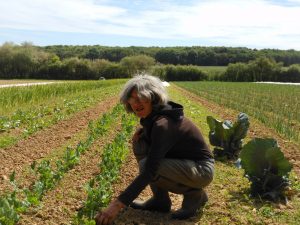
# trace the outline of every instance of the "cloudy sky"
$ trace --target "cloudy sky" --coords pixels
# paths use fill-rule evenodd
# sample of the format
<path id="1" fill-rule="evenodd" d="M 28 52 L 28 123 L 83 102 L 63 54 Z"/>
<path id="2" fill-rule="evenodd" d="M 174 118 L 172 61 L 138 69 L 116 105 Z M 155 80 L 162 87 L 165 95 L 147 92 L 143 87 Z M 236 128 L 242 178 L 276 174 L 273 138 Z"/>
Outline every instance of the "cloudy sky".
<path id="1" fill-rule="evenodd" d="M 61 44 L 66 45 L 96 45 L 94 44 L 113 46 L 222 46 L 235 47 L 291 49 L 300 50 L 300 0 L 290 0 L 286 1 L 274 0 L 188 0 L 184 1 L 176 0 L 155 0 L 151 1 L 131 0 L 0 0 L 0 44 L 7 42 L 13 42 L 17 44 L 27 41 L 40 46 Z"/>

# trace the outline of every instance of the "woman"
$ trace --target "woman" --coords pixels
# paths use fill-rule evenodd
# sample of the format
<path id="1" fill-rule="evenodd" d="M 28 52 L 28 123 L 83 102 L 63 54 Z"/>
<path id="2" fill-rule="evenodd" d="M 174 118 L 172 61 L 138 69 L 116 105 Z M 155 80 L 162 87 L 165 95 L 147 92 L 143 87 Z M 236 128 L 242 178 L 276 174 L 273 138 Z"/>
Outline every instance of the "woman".
<path id="1" fill-rule="evenodd" d="M 108 207 L 96 216 L 97 225 L 103 225 L 110 224 L 115 218 L 121 209 L 127 206 L 137 209 L 164 212 L 169 212 L 171 208 L 171 201 L 168 192 L 171 192 L 183 195 L 182 207 L 171 214 L 172 218 L 177 219 L 185 219 L 194 216 L 198 210 L 208 201 L 207 193 L 202 189 L 209 184 L 213 179 L 214 167 L 214 162 L 213 157 L 202 135 L 196 126 L 188 119 L 183 115 L 183 107 L 176 103 L 169 101 L 167 95 L 165 88 L 162 83 L 158 78 L 147 75 L 140 75 L 133 78 L 127 82 L 120 96 L 120 100 L 124 105 L 127 111 L 133 113 L 140 118 L 140 123 L 142 127 L 137 130 L 133 137 L 133 150 L 139 165 L 140 173 L 126 189 L 120 194 L 116 200 L 112 201 Z M 133 201 L 145 188 L 149 184 L 154 195 L 150 199 L 145 202 Z"/>

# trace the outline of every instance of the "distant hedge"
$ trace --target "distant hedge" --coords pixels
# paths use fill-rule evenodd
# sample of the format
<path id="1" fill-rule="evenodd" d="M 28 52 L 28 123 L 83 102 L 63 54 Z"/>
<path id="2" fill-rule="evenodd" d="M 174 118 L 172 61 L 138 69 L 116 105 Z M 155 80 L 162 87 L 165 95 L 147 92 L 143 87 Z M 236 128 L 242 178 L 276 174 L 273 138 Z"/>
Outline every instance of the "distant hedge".
<path id="1" fill-rule="evenodd" d="M 167 65 L 165 66 L 157 67 L 152 70 L 152 74 L 159 77 L 164 80 L 169 81 L 194 81 L 207 80 L 208 76 L 200 67 L 191 65 L 187 66 L 177 65 L 178 66 L 172 65 Z"/>
<path id="2" fill-rule="evenodd" d="M 262 57 L 247 63 L 243 63 L 229 64 L 224 74 L 223 74 L 215 79 L 225 81 L 252 82 L 263 81 L 284 82 L 300 82 L 300 65 L 292 65 L 287 68 L 282 67 L 282 63 L 278 63 L 274 60 L 266 57 Z"/>

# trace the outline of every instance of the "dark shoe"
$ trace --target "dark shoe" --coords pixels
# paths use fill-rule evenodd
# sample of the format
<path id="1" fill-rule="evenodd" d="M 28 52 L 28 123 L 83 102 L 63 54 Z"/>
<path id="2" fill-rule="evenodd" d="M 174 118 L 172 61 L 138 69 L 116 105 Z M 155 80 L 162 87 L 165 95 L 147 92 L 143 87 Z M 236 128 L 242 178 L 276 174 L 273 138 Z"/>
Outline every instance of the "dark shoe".
<path id="1" fill-rule="evenodd" d="M 169 201 L 162 201 L 153 197 L 146 201 L 142 201 L 136 200 L 132 203 L 130 205 L 131 208 L 143 210 L 154 211 L 166 213 L 170 211 L 171 207 L 171 202 L 170 198 Z"/>
<path id="2" fill-rule="evenodd" d="M 196 215 L 197 211 L 184 209 L 180 208 L 182 209 L 177 210 L 171 214 L 171 218 L 173 219 L 180 220 L 184 220 L 192 217 Z"/>
<path id="3" fill-rule="evenodd" d="M 184 194 L 184 200 L 183 198 L 182 208 L 178 210 L 171 214 L 171 216 L 173 219 L 184 220 L 182 219 L 187 219 L 196 215 L 198 210 L 205 205 L 208 200 L 208 197 L 205 191 L 203 190 L 194 189 L 188 192 L 189 193 Z"/>

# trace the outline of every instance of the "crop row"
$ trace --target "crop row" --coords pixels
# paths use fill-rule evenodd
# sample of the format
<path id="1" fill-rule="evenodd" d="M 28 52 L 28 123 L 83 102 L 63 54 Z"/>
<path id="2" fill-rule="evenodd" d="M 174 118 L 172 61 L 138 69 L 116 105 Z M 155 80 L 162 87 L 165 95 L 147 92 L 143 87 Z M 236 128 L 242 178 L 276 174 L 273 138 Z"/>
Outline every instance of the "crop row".
<path id="1" fill-rule="evenodd" d="M 296 100 L 300 98 L 300 88 L 296 86 L 280 85 L 245 83 L 197 82 L 176 82 L 177 85 L 186 89 L 202 97 L 226 107 L 247 113 L 247 114 L 252 116 L 291 140 L 300 141 L 300 113 L 299 115 L 300 107 L 300 102 Z"/>
<path id="2" fill-rule="evenodd" d="M 102 100 L 114 94 L 116 90 L 120 86 L 112 85 L 96 90 L 80 93 L 74 96 L 64 96 L 67 97 L 61 100 L 63 101 L 57 101 L 54 105 L 50 103 L 49 104 L 45 103 L 39 106 L 32 107 L 28 107 L 25 109 L 20 108 L 14 112 L 9 116 L 0 116 L 0 147 L 6 147 L 25 137 L 29 136 L 37 131 L 56 123 L 61 120 L 65 119 L 70 115 L 81 110 L 90 106 L 102 99 Z M 16 128 L 19 130 L 15 134 L 10 132 L 12 130 Z M 50 98 L 51 102 L 53 100 Z"/>
<path id="3" fill-rule="evenodd" d="M 136 119 L 131 115 L 122 115 L 122 129 L 115 138 L 112 143 L 106 145 L 103 152 L 102 156 L 102 160 L 99 166 L 101 173 L 94 178 L 90 180 L 86 186 L 87 198 L 84 202 L 81 208 L 74 219 L 74 224 L 78 224 L 93 225 L 95 224 L 94 218 L 99 209 L 106 207 L 110 201 L 112 196 L 112 185 L 115 180 L 119 178 L 119 172 L 120 168 L 128 153 L 128 139 L 131 135 L 134 128 L 136 124 Z"/>
<path id="4" fill-rule="evenodd" d="M 124 80 L 120 79 L 121 80 L 97 81 L 82 81 L 64 82 L 55 84 L 47 85 L 41 85 L 26 87 L 16 87 L 4 88 L 0 89 L 0 103 L 1 107 L 0 111 L 0 115 L 5 115 L 9 112 L 13 112 L 17 108 L 25 106 L 29 104 L 38 105 L 43 102 L 47 99 L 53 99 L 64 96 L 70 96 L 74 94 L 85 92 L 93 90 L 97 90 L 114 85 L 120 85 L 124 83 Z"/>
<path id="5" fill-rule="evenodd" d="M 19 214 L 25 212 L 32 206 L 38 206 L 44 194 L 49 190 L 55 187 L 58 182 L 63 178 L 64 174 L 74 167 L 75 165 L 79 163 L 80 155 L 90 148 L 94 141 L 105 134 L 108 131 L 115 120 L 120 114 L 122 110 L 122 106 L 116 105 L 110 114 L 104 114 L 101 119 L 89 123 L 89 132 L 85 140 L 79 142 L 75 148 L 67 147 L 63 158 L 56 161 L 55 164 L 50 160 L 43 160 L 39 163 L 35 162 L 31 165 L 32 172 L 35 174 L 36 180 L 31 184 L 29 188 L 19 188 L 17 183 L 15 180 L 15 173 L 12 173 L 10 177 L 10 182 L 14 187 L 14 191 L 5 195 L 0 198 L 0 225 L 6 225 L 15 224 L 19 219 Z"/>

